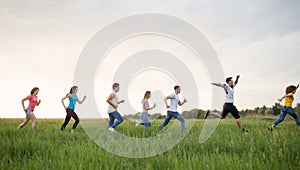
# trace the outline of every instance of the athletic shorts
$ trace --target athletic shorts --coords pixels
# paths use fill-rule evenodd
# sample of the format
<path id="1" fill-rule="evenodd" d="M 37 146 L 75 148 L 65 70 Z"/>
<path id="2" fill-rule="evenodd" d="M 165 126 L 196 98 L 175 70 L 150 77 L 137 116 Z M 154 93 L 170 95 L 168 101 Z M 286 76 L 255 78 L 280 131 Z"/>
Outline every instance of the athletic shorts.
<path id="1" fill-rule="evenodd" d="M 235 106 L 234 107 L 233 103 L 225 103 L 223 106 L 223 110 L 221 114 L 223 119 L 224 118 L 225 118 L 229 112 L 230 114 L 231 112 L 232 116 L 236 119 L 239 119 L 240 117 L 239 112 Z"/>
<path id="2" fill-rule="evenodd" d="M 30 114 L 34 111 L 33 110 L 27 109 L 26 112 L 26 114 Z"/>

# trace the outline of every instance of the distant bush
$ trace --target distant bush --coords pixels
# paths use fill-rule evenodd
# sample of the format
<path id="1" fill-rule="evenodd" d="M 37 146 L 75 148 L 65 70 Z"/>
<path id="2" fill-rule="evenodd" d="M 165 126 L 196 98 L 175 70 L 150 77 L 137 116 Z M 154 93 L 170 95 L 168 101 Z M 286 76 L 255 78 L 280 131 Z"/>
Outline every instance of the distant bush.
<path id="1" fill-rule="evenodd" d="M 204 119 L 204 118 L 206 111 L 205 111 L 201 109 L 193 109 L 189 111 L 185 111 L 181 114 L 187 119 Z"/>
<path id="2" fill-rule="evenodd" d="M 273 111 L 273 109 L 272 108 L 268 108 L 265 110 L 265 114 L 268 115 L 274 114 Z"/>

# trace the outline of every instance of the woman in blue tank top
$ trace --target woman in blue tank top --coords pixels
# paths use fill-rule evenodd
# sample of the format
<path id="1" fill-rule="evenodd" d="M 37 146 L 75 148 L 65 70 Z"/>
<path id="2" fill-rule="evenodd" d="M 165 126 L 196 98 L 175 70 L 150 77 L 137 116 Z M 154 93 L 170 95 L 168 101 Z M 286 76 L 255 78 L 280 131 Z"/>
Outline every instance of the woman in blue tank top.
<path id="1" fill-rule="evenodd" d="M 143 122 L 139 122 L 139 120 L 136 125 L 137 126 L 141 124 L 144 125 L 144 126 L 146 130 L 151 126 L 151 121 L 150 123 L 148 111 L 154 109 L 156 106 L 155 102 L 152 108 L 151 106 L 150 108 L 148 99 L 151 97 L 151 93 L 150 91 L 146 91 L 144 97 L 142 101 L 142 106 L 143 106 L 141 114 L 140 113 L 140 117 L 142 121 Z"/>
<path id="2" fill-rule="evenodd" d="M 75 121 L 75 123 L 73 124 L 72 131 L 70 132 L 74 132 L 80 120 L 79 119 L 77 115 L 74 110 L 75 108 L 76 102 L 80 103 L 79 104 L 83 103 L 86 98 L 86 96 L 84 96 L 82 100 L 79 100 L 76 94 L 77 94 L 78 88 L 77 86 L 73 86 L 70 90 L 70 92 L 64 97 L 63 97 L 61 101 L 63 105 L 66 110 L 67 115 L 66 116 L 65 120 L 62 126 L 61 127 L 61 131 L 63 131 L 69 122 L 71 118 L 72 117 Z M 65 107 L 64 100 L 66 99 L 69 98 L 69 103 L 68 107 Z"/>

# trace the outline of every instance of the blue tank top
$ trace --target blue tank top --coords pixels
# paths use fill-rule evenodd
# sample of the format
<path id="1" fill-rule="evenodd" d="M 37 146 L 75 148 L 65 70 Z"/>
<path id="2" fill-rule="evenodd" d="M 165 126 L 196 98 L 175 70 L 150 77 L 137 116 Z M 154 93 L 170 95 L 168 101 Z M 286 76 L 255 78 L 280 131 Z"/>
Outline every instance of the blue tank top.
<path id="1" fill-rule="evenodd" d="M 74 110 L 75 108 L 76 101 L 78 100 L 77 96 L 74 94 L 73 93 L 69 99 L 69 103 L 68 108 Z"/>

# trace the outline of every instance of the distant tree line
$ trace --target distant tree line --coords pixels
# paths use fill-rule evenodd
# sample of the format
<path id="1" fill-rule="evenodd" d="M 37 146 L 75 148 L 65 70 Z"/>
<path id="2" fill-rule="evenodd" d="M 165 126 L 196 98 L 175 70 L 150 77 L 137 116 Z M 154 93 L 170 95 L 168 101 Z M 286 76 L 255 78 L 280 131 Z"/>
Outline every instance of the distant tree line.
<path id="1" fill-rule="evenodd" d="M 274 105 L 270 107 L 268 107 L 264 105 L 261 107 L 256 107 L 253 109 L 246 109 L 240 110 L 240 115 L 244 117 L 244 116 L 252 114 L 260 115 L 264 116 L 265 115 L 279 115 L 281 111 L 282 105 L 281 107 L 280 103 L 274 103 Z M 183 111 L 182 114 L 183 115 L 185 119 L 204 119 L 204 116 L 206 112 L 206 110 L 198 109 L 193 109 L 189 111 Z M 139 112 L 134 114 L 124 115 L 125 119 L 140 119 L 140 114 Z M 153 113 L 155 114 L 150 114 L 150 119 L 164 119 L 165 115 L 160 114 L 162 113 Z M 300 114 L 300 103 L 297 103 L 296 107 L 294 108 L 297 113 Z M 219 112 L 220 114 L 220 111 L 214 110 L 215 112 Z"/>
<path id="2" fill-rule="evenodd" d="M 240 111 L 242 115 L 243 114 L 250 114 L 267 115 L 279 115 L 281 111 L 282 105 L 279 104 L 281 103 L 274 103 L 274 105 L 270 107 L 268 107 L 264 105 L 261 107 L 256 107 L 253 109 L 245 109 Z M 296 107 L 294 108 L 296 112 L 300 114 L 300 103 L 297 103 Z"/>

